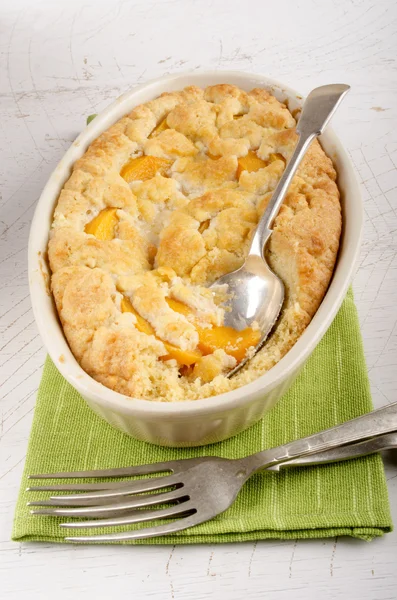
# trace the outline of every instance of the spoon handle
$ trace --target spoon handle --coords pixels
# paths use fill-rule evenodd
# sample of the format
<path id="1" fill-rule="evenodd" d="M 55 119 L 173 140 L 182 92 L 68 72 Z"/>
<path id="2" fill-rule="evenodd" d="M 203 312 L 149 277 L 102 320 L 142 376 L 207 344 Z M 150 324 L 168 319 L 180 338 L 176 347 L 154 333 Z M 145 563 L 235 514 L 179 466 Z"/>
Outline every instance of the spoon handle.
<path id="1" fill-rule="evenodd" d="M 262 257 L 264 247 L 272 231 L 271 228 L 274 220 L 278 213 L 292 179 L 311 142 L 323 132 L 326 126 L 350 87 L 344 84 L 332 84 L 319 87 L 311 91 L 304 104 L 296 130 L 299 136 L 298 142 L 268 205 L 258 224 L 257 228 L 252 240 L 249 255 L 253 254 Z"/>

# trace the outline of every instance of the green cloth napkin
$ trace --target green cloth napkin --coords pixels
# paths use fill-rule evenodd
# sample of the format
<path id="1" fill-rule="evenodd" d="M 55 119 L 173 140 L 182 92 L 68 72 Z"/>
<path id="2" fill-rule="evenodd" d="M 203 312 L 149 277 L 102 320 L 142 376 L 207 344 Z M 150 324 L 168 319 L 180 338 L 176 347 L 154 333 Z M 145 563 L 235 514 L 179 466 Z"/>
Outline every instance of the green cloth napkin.
<path id="1" fill-rule="evenodd" d="M 91 411 L 81 397 L 61 376 L 48 358 L 46 363 L 37 402 L 19 498 L 17 504 L 12 539 L 18 541 L 40 541 L 63 542 L 68 532 L 57 526 L 63 519 L 30 515 L 25 502 L 49 496 L 44 493 L 26 493 L 28 473 L 37 473 L 128 466 L 179 458 L 206 455 L 237 458 L 302 437 L 335 425 L 371 410 L 372 406 L 356 310 L 350 290 L 333 323 L 292 388 L 264 419 L 246 431 L 226 441 L 200 448 L 186 449 L 163 448 L 138 441 L 114 429 Z M 313 538 L 346 535 L 369 540 L 392 529 L 385 477 L 381 457 L 376 455 L 337 464 L 284 470 L 279 473 L 265 472 L 254 476 L 246 483 L 234 504 L 225 513 L 206 523 L 170 536 L 123 543 L 166 544 L 231 542 L 274 538 L 282 539 Z M 79 530 L 81 534 L 93 534 L 94 530 Z M 134 524 L 117 530 L 133 529 Z M 94 533 L 110 532 L 110 528 Z"/>

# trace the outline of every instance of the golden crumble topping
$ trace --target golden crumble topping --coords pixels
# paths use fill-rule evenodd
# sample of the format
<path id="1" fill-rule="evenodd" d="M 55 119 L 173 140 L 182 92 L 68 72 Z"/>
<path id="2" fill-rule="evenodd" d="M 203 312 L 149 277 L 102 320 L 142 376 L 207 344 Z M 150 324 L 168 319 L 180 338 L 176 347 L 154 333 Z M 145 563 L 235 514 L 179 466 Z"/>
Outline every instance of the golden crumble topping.
<path id="1" fill-rule="evenodd" d="M 256 345 L 259 333 L 251 328 L 239 333 L 223 325 L 226 289 L 208 289 L 208 285 L 224 274 L 241 266 L 258 219 L 265 209 L 296 143 L 295 121 L 287 107 L 262 88 L 247 93 L 234 86 L 223 84 L 206 88 L 188 87 L 180 92 L 168 93 L 136 108 L 100 136 L 74 165 L 73 172 L 60 194 L 53 221 L 48 251 L 52 273 L 51 284 L 61 322 L 73 354 L 87 373 L 107 387 L 136 398 L 161 401 L 193 400 L 226 392 L 251 382 L 276 364 L 295 343 L 313 317 L 327 289 L 336 259 L 341 229 L 341 213 L 335 169 L 317 141 L 312 144 L 293 181 L 276 221 L 266 254 L 270 265 L 286 285 L 286 300 L 276 327 L 260 352 L 229 381 L 225 374 Z"/>

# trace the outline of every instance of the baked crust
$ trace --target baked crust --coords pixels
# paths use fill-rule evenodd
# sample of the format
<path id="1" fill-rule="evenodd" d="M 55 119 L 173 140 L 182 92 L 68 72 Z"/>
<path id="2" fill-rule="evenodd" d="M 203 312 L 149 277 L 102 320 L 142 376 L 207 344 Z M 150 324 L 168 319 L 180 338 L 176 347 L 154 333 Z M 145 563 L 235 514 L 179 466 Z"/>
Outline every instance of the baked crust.
<path id="1" fill-rule="evenodd" d="M 126 395 L 149 400 L 168 401 L 192 400 L 229 391 L 252 381 L 276 364 L 297 341 L 316 311 L 326 291 L 335 265 L 341 230 L 341 211 L 335 169 L 317 141 L 312 144 L 294 179 L 276 221 L 267 251 L 268 262 L 286 286 L 286 301 L 278 323 L 262 350 L 230 381 L 224 375 L 236 362 L 221 349 L 206 357 L 194 368 L 181 373 L 176 360 L 167 360 L 165 341 L 189 352 L 197 346 L 197 332 L 192 319 L 171 309 L 167 301 L 173 298 L 193 308 L 202 328 L 222 324 L 221 293 L 215 299 L 205 286 L 242 264 L 252 233 L 271 196 L 296 143 L 295 120 L 287 108 L 262 88 L 247 93 L 233 85 L 221 84 L 205 88 L 189 87 L 179 92 L 165 94 L 133 110 L 95 140 L 76 164 L 58 199 L 51 231 L 48 252 L 52 272 L 51 285 L 60 318 L 72 352 L 85 370 L 100 383 Z M 149 178 L 128 183 L 119 173 L 132 157 L 151 156 L 163 161 L 161 170 Z M 102 210 L 116 209 L 113 239 L 100 240 L 84 229 Z M 135 314 L 122 311 L 123 297 L 129 299 L 137 312 L 150 324 L 157 337 L 137 330 Z M 263 161 L 263 169 L 239 171 L 239 160 L 251 153 Z"/>

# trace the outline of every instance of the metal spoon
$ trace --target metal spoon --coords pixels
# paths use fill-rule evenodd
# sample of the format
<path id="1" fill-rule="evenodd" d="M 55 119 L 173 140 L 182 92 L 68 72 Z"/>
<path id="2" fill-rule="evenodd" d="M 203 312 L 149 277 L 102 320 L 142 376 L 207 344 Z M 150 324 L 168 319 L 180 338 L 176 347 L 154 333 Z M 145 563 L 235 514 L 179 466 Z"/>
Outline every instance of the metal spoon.
<path id="1" fill-rule="evenodd" d="M 256 321 L 261 332 L 261 337 L 254 353 L 261 347 L 278 318 L 284 299 L 284 284 L 268 266 L 264 253 L 264 248 L 272 233 L 272 224 L 278 213 L 292 179 L 311 142 L 323 132 L 331 117 L 350 88 L 347 84 L 332 84 L 315 88 L 306 99 L 296 130 L 299 136 L 297 144 L 268 205 L 257 226 L 246 260 L 242 267 L 219 278 L 212 286 L 227 284 L 230 297 L 227 307 L 231 312 L 225 311 L 225 325 L 241 330 L 252 326 Z M 234 375 L 251 357 L 247 357 L 228 373 L 228 377 Z"/>

